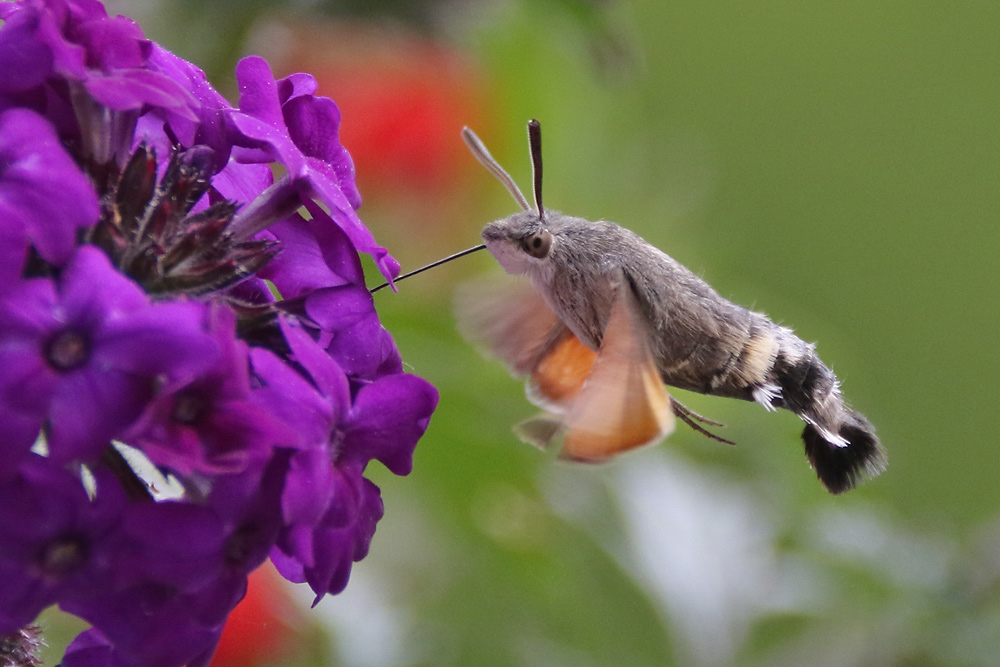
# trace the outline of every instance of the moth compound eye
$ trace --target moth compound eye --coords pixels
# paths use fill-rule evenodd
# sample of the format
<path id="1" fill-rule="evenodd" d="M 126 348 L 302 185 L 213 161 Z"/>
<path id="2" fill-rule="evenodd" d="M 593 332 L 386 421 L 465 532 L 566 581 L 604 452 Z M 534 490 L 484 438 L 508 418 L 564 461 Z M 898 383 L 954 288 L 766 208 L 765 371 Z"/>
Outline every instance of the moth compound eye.
<path id="1" fill-rule="evenodd" d="M 523 249 L 529 255 L 538 259 L 546 257 L 549 252 L 552 242 L 552 236 L 550 232 L 544 230 L 527 237 L 522 242 Z"/>

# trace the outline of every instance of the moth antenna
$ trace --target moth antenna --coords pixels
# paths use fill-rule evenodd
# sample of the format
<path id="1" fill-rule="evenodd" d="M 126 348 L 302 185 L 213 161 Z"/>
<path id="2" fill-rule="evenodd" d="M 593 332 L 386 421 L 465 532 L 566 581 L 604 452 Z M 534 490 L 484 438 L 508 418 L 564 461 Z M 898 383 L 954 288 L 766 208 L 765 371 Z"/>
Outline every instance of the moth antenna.
<path id="1" fill-rule="evenodd" d="M 543 220 L 542 193 L 542 176 L 543 172 L 542 163 L 540 122 L 536 119 L 532 119 L 528 123 L 529 148 L 532 164 L 532 178 L 535 206 L 539 216 L 539 220 Z"/>
<path id="2" fill-rule="evenodd" d="M 514 181 L 492 156 L 475 133 L 467 127 L 462 128 L 462 137 L 471 152 L 477 160 L 501 182 L 515 200 L 522 210 L 530 210 L 530 205 Z"/>
<path id="3" fill-rule="evenodd" d="M 483 243 L 477 246 L 469 248 L 436 261 L 417 269 L 399 276 L 392 283 L 397 283 L 402 280 L 453 260 L 472 253 L 487 248 Z M 391 283 L 387 282 L 369 290 L 372 294 L 390 285 Z"/>

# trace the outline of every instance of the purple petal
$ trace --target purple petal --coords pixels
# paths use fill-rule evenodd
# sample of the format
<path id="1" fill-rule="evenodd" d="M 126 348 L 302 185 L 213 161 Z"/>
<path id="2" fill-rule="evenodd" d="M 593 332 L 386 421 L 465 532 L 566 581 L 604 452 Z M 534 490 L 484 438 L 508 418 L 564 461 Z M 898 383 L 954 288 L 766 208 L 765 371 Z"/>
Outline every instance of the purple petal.
<path id="1" fill-rule="evenodd" d="M 375 316 L 374 301 L 367 289 L 354 285 L 346 285 L 317 290 L 310 294 L 306 301 L 306 312 L 323 330 L 335 332 L 348 328 L 368 318 Z"/>
<path id="2" fill-rule="evenodd" d="M 98 547 L 117 529 L 123 498 L 112 489 L 90 500 L 79 479 L 47 458 L 31 454 L 21 464 L 19 474 L 0 485 L 0 560 L 4 574 L 12 574 L 18 568 L 20 573 L 10 577 L 0 589 L 0 606 L 6 614 L 36 613 L 92 579 L 103 564 Z M 31 582 L 29 587 L 17 589 L 11 584 Z M 51 560 L 54 545 L 57 549 L 55 562 Z"/>
<path id="3" fill-rule="evenodd" d="M 316 603 L 326 593 L 336 594 L 342 591 L 347 583 L 353 562 L 366 556 L 377 523 L 383 514 L 383 506 L 378 488 L 362 476 L 359 468 L 351 467 L 337 469 L 340 475 L 337 485 L 337 493 L 333 505 L 322 523 L 315 531 L 314 566 L 304 568 L 309 586 L 317 593 Z"/>
<path id="4" fill-rule="evenodd" d="M 270 552 L 270 559 L 281 576 L 290 582 L 295 583 L 304 583 L 306 580 L 303 563 L 299 561 L 296 557 L 291 556 L 276 547 Z"/>
<path id="5" fill-rule="evenodd" d="M 318 83 L 314 77 L 307 73 L 295 73 L 277 81 L 278 93 L 279 98 L 282 104 L 290 100 L 300 96 L 313 96 L 318 89 Z"/>
<path id="6" fill-rule="evenodd" d="M 199 600 L 193 596 L 177 596 L 166 603 L 153 604 L 158 590 L 137 588 L 119 593 L 108 593 L 92 601 L 72 601 L 60 607 L 92 623 L 95 629 L 107 638 L 107 648 L 96 642 L 81 645 L 74 642 L 67 650 L 67 665 L 122 667 L 173 667 L 185 665 L 216 645 L 222 627 L 208 627 L 194 618 L 196 610 L 192 608 Z"/>
<path id="7" fill-rule="evenodd" d="M 107 70 L 139 67 L 144 64 L 147 49 L 142 45 L 145 41 L 141 28 L 132 20 L 123 16 L 110 17 L 100 12 L 93 12 L 86 20 L 82 20 L 74 26 L 72 32 L 74 41 L 84 47 L 90 55 L 90 65 Z"/>
<path id="8" fill-rule="evenodd" d="M 0 368 L 4 369 L 0 376 L 0 430 L 4 435 L 3 454 L 0 464 L 0 477 L 8 474 L 36 439 L 46 415 L 48 403 L 56 385 L 56 377 L 42 357 L 41 342 L 58 323 L 53 317 L 52 310 L 56 299 L 53 282 L 44 278 L 16 282 L 5 296 L 0 297 Z"/>
<path id="9" fill-rule="evenodd" d="M 152 378 L 131 376 L 118 372 L 91 372 L 82 371 L 72 373 L 60 379 L 49 406 L 50 431 L 48 440 L 51 459 L 63 462 L 79 459 L 90 460 L 97 456 L 119 432 L 138 416 L 153 395 L 154 389 Z"/>
<path id="10" fill-rule="evenodd" d="M 373 316 L 341 330 L 334 335 L 327 345 L 327 352 L 342 365 L 345 371 L 358 378 L 376 379 L 386 357 L 394 353 L 394 345 L 388 333 L 381 326 L 377 319 Z"/>
<path id="11" fill-rule="evenodd" d="M 102 635 L 97 629 L 92 628 L 82 632 L 70 643 L 60 664 L 64 667 L 136 667 L 137 663 L 127 659 L 119 653 L 107 638 Z"/>
<path id="12" fill-rule="evenodd" d="M 314 222 L 313 231 L 323 251 L 324 260 L 330 268 L 350 282 L 364 286 L 364 276 L 357 252 L 350 249 L 350 240 L 342 228 L 315 202 L 307 201 L 304 206 L 310 214 Z"/>
<path id="13" fill-rule="evenodd" d="M 193 592 L 213 582 L 220 574 L 225 566 L 223 549 L 226 536 L 224 526 L 217 515 L 207 507 L 185 502 L 166 501 L 155 503 L 131 504 L 125 511 L 120 530 L 105 548 L 114 551 L 115 585 L 119 590 L 153 580 L 159 585 L 167 585 L 176 591 Z"/>
<path id="14" fill-rule="evenodd" d="M 353 405 L 351 414 L 345 427 L 341 460 L 356 462 L 363 465 L 372 459 L 377 459 L 396 475 L 407 475 L 412 469 L 412 454 L 417 442 L 425 431 L 438 400 L 437 391 L 426 381 L 413 375 L 402 374 L 385 377 L 360 389 Z"/>
<path id="15" fill-rule="evenodd" d="M 163 374 L 174 382 L 188 380 L 210 368 L 220 355 L 218 344 L 207 335 L 202 327 L 205 305 L 193 302 L 160 303 L 107 323 L 103 329 L 100 341 L 95 342 L 94 356 L 104 364 L 131 373 L 147 375 Z"/>
<path id="16" fill-rule="evenodd" d="M 274 183 L 272 170 L 265 164 L 243 164 L 231 159 L 226 167 L 212 178 L 213 187 L 223 197 L 230 200 L 240 202 L 251 202 Z"/>
<path id="17" fill-rule="evenodd" d="M 341 114 L 338 107 L 331 99 L 322 97 L 301 96 L 287 102 L 282 109 L 285 124 L 294 143 L 306 156 L 317 159 L 312 166 L 325 172 L 334 180 L 354 210 L 361 206 L 361 196 L 356 187 L 354 164 L 349 154 L 339 141 L 339 128 L 341 121 Z"/>
<path id="18" fill-rule="evenodd" d="M 79 323 L 84 322 L 91 323 L 101 320 L 107 315 L 119 315 L 134 312 L 148 305 L 148 298 L 139 286 L 112 267 L 107 256 L 98 247 L 85 245 L 78 247 L 63 271 L 59 285 L 60 299 L 65 305 L 67 319 Z"/>
<path id="19" fill-rule="evenodd" d="M 0 377 L 0 397 L 8 410 L 15 414 L 33 415 L 40 419 L 44 417 L 45 409 L 57 383 L 57 377 L 51 368 L 45 362 L 40 352 L 37 339 L 19 341 L 15 343 L 0 343 L 0 363 L 4 370 Z"/>
<path id="20" fill-rule="evenodd" d="M 39 278 L 17 281 L 6 294 L 0 296 L 0 341 L 4 341 L 0 346 L 9 345 L 11 341 L 18 339 L 34 338 L 45 334 L 62 323 L 55 317 L 54 312 L 57 297 L 55 285 L 52 280 Z"/>
<path id="21" fill-rule="evenodd" d="M 0 312 L 0 319 L 15 324 L 0 340 L 5 340 L 6 355 L 17 374 L 27 373 L 33 363 L 42 369 L 36 376 L 46 384 L 28 385 L 36 393 L 37 409 L 48 416 L 51 426 L 50 444 L 53 457 L 63 461 L 94 456 L 127 425 L 139 416 L 163 378 L 176 382 L 204 371 L 219 357 L 218 345 L 203 329 L 206 305 L 190 302 L 150 305 L 139 287 L 113 269 L 102 252 L 91 246 L 82 246 L 74 255 L 61 276 L 58 302 L 53 302 L 48 281 L 26 281 L 22 290 L 5 298 L 8 305 L 17 297 L 36 297 L 34 310 L 23 304 L 19 313 L 9 307 Z M 81 366 L 57 372 L 48 366 L 46 346 L 51 335 L 67 327 L 85 339 L 90 348 Z M 0 397 L 12 405 L 11 391 L 6 389 Z"/>
<path id="22" fill-rule="evenodd" d="M 316 525 L 327 509 L 334 494 L 333 479 L 333 468 L 327 448 L 316 447 L 297 452 L 292 458 L 286 478 L 286 484 L 282 497 L 282 507 L 283 517 L 286 524 L 304 524 L 310 526 Z"/>
<path id="23" fill-rule="evenodd" d="M 296 447 L 307 447 L 326 442 L 334 419 L 333 412 L 334 407 L 313 385 L 281 359 L 269 351 L 259 348 L 252 348 L 250 354 L 251 362 L 256 378 L 263 385 L 253 392 L 255 399 L 286 423 L 295 428 L 300 437 Z"/>
<path id="24" fill-rule="evenodd" d="M 0 448 L 0 481 L 17 472 L 19 464 L 28 453 L 40 434 L 41 420 L 33 416 L 8 410 L 4 410 L 0 418 L 0 430 L 4 435 L 3 444 Z M 0 580 L 7 580 L 1 577 Z"/>
<path id="25" fill-rule="evenodd" d="M 334 410 L 334 414 L 341 415 L 346 413 L 350 398 L 347 378 L 340 366 L 310 337 L 302 329 L 285 320 L 281 320 L 282 331 L 291 349 L 294 359 L 306 370 L 321 393 L 328 398 Z"/>
<path id="26" fill-rule="evenodd" d="M 23 264 L 28 250 L 28 241 L 26 231 L 23 224 L 15 218 L 3 215 L 4 205 L 0 204 L 0 222 L 0 293 L 2 293 L 21 277 Z"/>
<path id="27" fill-rule="evenodd" d="M 302 174 L 306 165 L 305 158 L 296 148 L 282 125 L 275 125 L 241 110 L 228 112 L 227 117 L 231 125 L 244 140 L 239 142 L 233 149 L 233 157 L 242 163 L 252 163 L 277 161 L 283 164 L 294 177 Z"/>
<path id="28" fill-rule="evenodd" d="M 236 67 L 235 72 L 240 92 L 239 107 L 242 112 L 273 126 L 283 124 L 283 120 L 280 103 L 277 92 L 277 85 L 273 77 L 270 67 L 264 59 L 258 56 L 251 56 L 241 59 Z"/>
<path id="29" fill-rule="evenodd" d="M 57 265 L 65 263 L 72 252 L 77 229 L 95 225 L 99 211 L 97 197 L 89 181 L 63 147 L 50 124 L 41 116 L 26 109 L 11 109 L 0 114 L 0 164 L 4 165 L 0 177 L 0 223 L 9 229 L 16 224 L 35 245 L 43 259 Z"/>
<path id="30" fill-rule="evenodd" d="M 66 39 L 63 33 L 63 28 L 84 19 L 98 18 L 106 13 L 100 5 L 98 11 L 84 11 L 82 16 L 80 10 L 88 3 L 76 2 L 72 8 L 66 3 L 40 3 L 48 10 L 41 14 L 38 29 L 38 37 L 48 45 L 52 52 L 55 72 L 66 77 L 78 80 L 85 76 L 87 53 L 83 47 Z M 71 9 L 76 9 L 76 16 L 70 17 Z"/>
<path id="31" fill-rule="evenodd" d="M 297 215 L 271 225 L 268 230 L 281 244 L 281 252 L 257 274 L 261 277 L 271 280 L 285 299 L 293 299 L 321 288 L 352 283 L 363 284 L 363 274 L 357 253 L 343 231 L 328 219 L 316 219 L 315 214 L 312 220 L 307 220 Z"/>
<path id="32" fill-rule="evenodd" d="M 307 297 L 305 303 L 306 313 L 328 337 L 321 339 L 330 354 L 349 375 L 372 379 L 386 373 L 399 372 L 399 354 L 391 337 L 378 320 L 371 295 L 365 288 L 351 285 L 318 290 Z"/>
<path id="33" fill-rule="evenodd" d="M 164 108 L 182 114 L 191 120 L 198 120 L 198 115 L 194 110 L 199 105 L 191 94 L 179 84 L 167 76 L 158 72 L 142 69 L 115 71 L 109 75 L 92 73 L 83 84 L 93 98 L 108 108 L 119 111 L 140 109 L 145 105 Z"/>
<path id="34" fill-rule="evenodd" d="M 197 144 L 208 145 L 216 151 L 217 166 L 220 170 L 228 161 L 230 145 L 227 136 L 227 130 L 223 110 L 230 108 L 228 101 L 213 88 L 200 68 L 164 49 L 157 44 L 153 44 L 147 65 L 152 71 L 159 72 L 180 85 L 193 97 L 198 118 L 195 123 L 184 115 L 172 113 L 167 109 L 164 113 L 173 134 L 182 145 L 189 146 Z"/>
<path id="35" fill-rule="evenodd" d="M 398 272 L 398 263 L 392 268 L 393 261 L 386 249 L 377 244 L 373 236 L 357 215 L 354 206 L 337 181 L 337 176 L 329 170 L 322 167 L 322 163 L 314 158 L 309 158 L 298 171 L 293 171 L 289 164 L 289 171 L 296 179 L 296 183 L 304 193 L 319 200 L 331 209 L 331 218 L 344 229 L 359 251 L 371 254 L 381 271 L 391 280 Z"/>
<path id="36" fill-rule="evenodd" d="M 28 5 L 22 5 L 20 11 L 7 18 L 0 30 L 0 91 L 7 93 L 23 91 L 41 84 L 53 68 L 53 58 L 51 49 L 39 40 L 36 35 L 39 19 L 39 8 Z"/>

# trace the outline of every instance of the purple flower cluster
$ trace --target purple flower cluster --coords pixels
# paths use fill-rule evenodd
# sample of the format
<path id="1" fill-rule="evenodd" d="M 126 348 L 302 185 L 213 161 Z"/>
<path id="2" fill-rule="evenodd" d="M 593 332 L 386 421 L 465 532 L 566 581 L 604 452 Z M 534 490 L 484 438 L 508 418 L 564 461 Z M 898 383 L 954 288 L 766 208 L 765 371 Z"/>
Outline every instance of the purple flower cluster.
<path id="1" fill-rule="evenodd" d="M 368 253 L 387 280 L 399 267 L 358 218 L 359 197 L 350 156 L 338 140 L 339 110 L 331 100 L 317 96 L 315 79 L 301 73 L 276 81 L 264 60 L 248 57 L 237 67 L 240 101 L 234 108 L 213 89 L 199 69 L 146 40 L 134 21 L 108 15 L 98 0 L 19 0 L 0 5 L 0 402 L 0 636 L 16 632 L 52 603 L 93 625 L 71 644 L 65 666 L 204 665 L 210 657 L 228 613 L 245 593 L 248 574 L 269 557 L 289 580 L 308 583 L 317 598 L 344 589 L 353 563 L 364 557 L 383 509 L 378 488 L 363 475 L 372 459 L 403 476 L 438 400 L 433 386 L 403 370 L 398 350 L 380 322 L 365 284 L 359 254 Z M 180 491 L 163 494 L 164 478 Z"/>

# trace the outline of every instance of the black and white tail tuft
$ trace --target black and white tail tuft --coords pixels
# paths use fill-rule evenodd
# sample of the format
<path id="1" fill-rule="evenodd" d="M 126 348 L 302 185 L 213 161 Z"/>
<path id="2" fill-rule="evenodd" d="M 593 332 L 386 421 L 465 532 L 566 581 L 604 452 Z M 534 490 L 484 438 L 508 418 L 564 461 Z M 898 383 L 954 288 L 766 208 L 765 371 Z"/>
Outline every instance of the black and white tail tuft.
<path id="1" fill-rule="evenodd" d="M 814 424 L 807 424 L 802 434 L 806 455 L 820 480 L 832 494 L 838 494 L 851 489 L 861 481 L 878 475 L 887 468 L 887 455 L 868 420 L 858 412 L 844 408 L 843 419 L 837 434 L 847 444 L 831 443 Z"/>
<path id="2" fill-rule="evenodd" d="M 794 412 L 807 423 L 802 434 L 806 455 L 820 480 L 831 493 L 838 494 L 851 489 L 861 481 L 878 475 L 887 468 L 887 454 L 879 441 L 871 424 L 863 415 L 847 406 L 841 395 L 838 382 L 833 372 L 816 355 L 812 346 L 789 337 L 784 340 L 773 368 L 774 378 L 780 386 L 783 406 Z"/>

